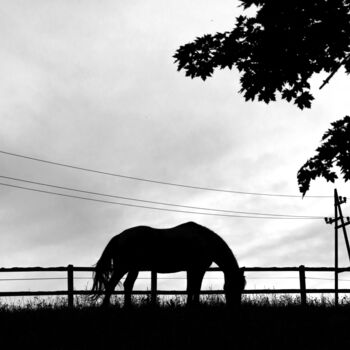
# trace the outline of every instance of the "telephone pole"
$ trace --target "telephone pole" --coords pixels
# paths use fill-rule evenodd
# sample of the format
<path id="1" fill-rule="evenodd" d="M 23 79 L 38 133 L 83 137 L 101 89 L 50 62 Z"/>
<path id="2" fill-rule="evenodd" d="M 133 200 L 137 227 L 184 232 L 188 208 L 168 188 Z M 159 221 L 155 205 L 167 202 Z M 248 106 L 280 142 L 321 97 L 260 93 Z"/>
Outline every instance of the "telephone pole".
<path id="1" fill-rule="evenodd" d="M 334 279 L 335 287 L 335 305 L 337 306 L 339 301 L 338 284 L 338 274 L 340 273 L 338 263 L 339 265 L 338 251 L 339 239 L 338 238 L 339 229 L 342 229 L 346 245 L 348 256 L 350 262 L 350 247 L 346 229 L 346 226 L 350 224 L 350 219 L 348 216 L 345 222 L 342 212 L 341 205 L 347 202 L 347 197 L 338 196 L 337 189 L 334 189 L 334 218 L 328 217 L 325 218 L 325 222 L 328 224 L 332 224 L 335 223 L 334 229 L 335 233 L 335 255 L 334 253 L 335 261 Z"/>

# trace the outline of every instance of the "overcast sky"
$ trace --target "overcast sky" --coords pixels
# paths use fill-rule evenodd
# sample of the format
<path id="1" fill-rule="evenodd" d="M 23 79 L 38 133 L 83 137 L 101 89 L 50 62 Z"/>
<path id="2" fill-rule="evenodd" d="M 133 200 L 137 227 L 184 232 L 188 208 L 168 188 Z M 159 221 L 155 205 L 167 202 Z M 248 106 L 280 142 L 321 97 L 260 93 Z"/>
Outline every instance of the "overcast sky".
<path id="1" fill-rule="evenodd" d="M 232 29 L 235 18 L 241 11 L 236 0 L 196 0 L 64 1 L 27 1 L 3 0 L 0 11 L 0 111 L 1 125 L 0 150 L 112 173 L 189 185 L 252 192 L 298 195 L 297 171 L 314 152 L 330 123 L 350 113 L 349 89 L 350 79 L 340 70 L 325 88 L 317 90 L 325 76 L 315 77 L 312 85 L 315 98 L 312 109 L 303 111 L 285 102 L 270 103 L 246 102 L 239 93 L 238 72 L 226 70 L 217 72 L 208 81 L 192 80 L 177 71 L 173 56 L 178 47 L 203 34 Z M 241 266 L 333 266 L 333 228 L 322 220 L 278 220 L 218 217 L 141 209 L 60 197 L 0 186 L 0 229 L 1 233 L 0 266 L 58 266 L 71 264 L 89 266 L 95 263 L 110 238 L 125 229 L 136 225 L 148 225 L 161 228 L 173 226 L 189 220 L 205 225 L 219 234 L 229 243 Z M 228 194 L 141 182 L 69 169 L 0 154 L 0 175 L 108 194 L 184 205 L 264 213 L 327 216 L 333 215 L 333 199 L 289 198 Z M 334 185 L 322 180 L 313 181 L 308 195 L 333 195 Z M 341 195 L 350 195 L 349 185 L 339 180 L 336 184 Z M 341 240 L 341 263 L 347 264 L 343 240 Z M 4 183 L 39 188 L 31 185 L 0 179 Z M 350 207 L 343 206 L 344 215 L 350 215 Z"/>

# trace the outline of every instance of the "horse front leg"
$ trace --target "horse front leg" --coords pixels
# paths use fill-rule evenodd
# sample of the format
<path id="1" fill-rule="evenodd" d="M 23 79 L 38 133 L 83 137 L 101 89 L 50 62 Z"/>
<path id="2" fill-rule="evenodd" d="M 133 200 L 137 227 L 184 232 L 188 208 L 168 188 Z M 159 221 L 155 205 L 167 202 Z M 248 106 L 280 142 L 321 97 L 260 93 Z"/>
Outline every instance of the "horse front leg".
<path id="1" fill-rule="evenodd" d="M 198 305 L 199 303 L 200 297 L 200 293 L 202 281 L 205 273 L 205 270 L 189 270 L 191 271 L 187 271 L 187 291 L 188 295 L 187 304 L 189 306 L 194 305 Z"/>
<path id="2" fill-rule="evenodd" d="M 131 304 L 131 294 L 133 287 L 138 275 L 139 271 L 129 271 L 129 272 L 124 282 L 125 297 L 124 304 L 125 307 L 129 307 Z"/>
<path id="3" fill-rule="evenodd" d="M 105 296 L 103 300 L 102 306 L 104 307 L 108 307 L 110 304 L 110 298 L 116 286 L 120 280 L 124 275 L 126 272 L 122 270 L 114 270 L 111 277 L 107 283 L 106 287 L 105 288 Z"/>

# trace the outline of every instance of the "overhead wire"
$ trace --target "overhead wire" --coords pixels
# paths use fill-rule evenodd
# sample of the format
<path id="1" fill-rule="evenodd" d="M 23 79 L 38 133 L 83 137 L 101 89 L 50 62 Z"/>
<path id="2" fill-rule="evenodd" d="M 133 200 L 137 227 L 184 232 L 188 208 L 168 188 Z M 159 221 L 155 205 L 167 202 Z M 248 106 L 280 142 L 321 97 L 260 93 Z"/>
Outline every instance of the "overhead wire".
<path id="1" fill-rule="evenodd" d="M 57 162 L 31 156 L 27 156 L 11 152 L 0 150 L 0 153 L 7 155 L 44 163 L 67 168 L 104 175 L 126 179 L 158 184 L 177 187 L 188 188 L 192 189 L 210 191 L 228 193 L 247 195 L 262 196 L 275 197 L 298 198 L 302 198 L 301 195 L 279 194 L 268 193 L 252 192 L 242 191 L 227 189 L 221 189 L 210 187 L 197 186 L 163 181 L 144 178 L 115 173 L 77 166 L 69 164 Z M 306 196 L 303 198 L 332 198 L 332 196 L 318 195 L 310 196 Z"/>
<path id="2" fill-rule="evenodd" d="M 0 185 L 13 188 L 41 193 L 58 196 L 78 199 L 95 202 L 111 204 L 122 206 L 155 210 L 161 211 L 181 213 L 201 215 L 223 217 L 239 218 L 260 219 L 272 219 L 279 220 L 277 219 L 290 220 L 304 220 L 310 219 L 314 220 L 324 218 L 322 217 L 288 217 L 274 216 L 240 215 L 231 214 L 209 213 L 196 211 L 176 210 L 178 209 L 163 208 L 140 205 L 128 203 L 117 202 L 100 199 L 79 196 L 44 190 L 16 185 L 5 183 L 0 183 Z"/>
<path id="3" fill-rule="evenodd" d="M 251 215 L 268 216 L 283 217 L 298 218 L 319 219 L 323 219 L 323 216 L 305 215 L 280 214 L 240 211 L 201 207 L 162 202 L 147 200 L 136 198 L 108 194 L 90 191 L 78 189 L 70 187 L 59 186 L 46 183 L 12 177 L 1 175 L 0 174 L 0 178 L 32 184 L 53 188 L 81 193 L 100 196 L 104 197 L 121 199 L 126 200 L 146 203 L 167 206 L 178 207 L 182 208 L 200 210 L 220 212 L 226 213 L 239 214 Z"/>

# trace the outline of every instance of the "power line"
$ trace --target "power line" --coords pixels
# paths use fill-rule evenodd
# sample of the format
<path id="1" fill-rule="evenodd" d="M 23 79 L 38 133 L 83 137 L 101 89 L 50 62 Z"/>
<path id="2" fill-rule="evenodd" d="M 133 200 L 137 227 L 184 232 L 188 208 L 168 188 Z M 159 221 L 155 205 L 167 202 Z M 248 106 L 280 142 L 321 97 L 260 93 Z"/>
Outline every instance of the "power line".
<path id="1" fill-rule="evenodd" d="M 1 186 L 4 186 L 19 189 L 58 196 L 85 200 L 95 202 L 111 204 L 130 207 L 162 211 L 181 213 L 201 215 L 212 216 L 227 217 L 238 218 L 261 219 L 292 219 L 296 220 L 315 219 L 320 219 L 313 217 L 287 217 L 265 216 L 243 215 L 236 215 L 213 213 L 209 213 L 193 211 L 178 210 L 174 209 L 153 207 L 126 203 L 117 202 L 99 199 L 85 197 L 65 194 L 56 192 L 37 189 L 15 185 L 8 184 L 4 183 L 0 183 Z"/>
<path id="2" fill-rule="evenodd" d="M 323 219 L 325 216 L 299 215 L 283 214 L 265 213 L 253 212 L 239 211 L 220 209 L 202 207 L 183 205 L 161 202 L 139 199 L 128 197 L 116 195 L 105 194 L 97 192 L 88 191 L 74 188 L 54 185 L 46 183 L 38 182 L 25 179 L 21 179 L 7 176 L 0 175 L 0 178 L 28 183 L 42 186 L 60 189 L 81 193 L 100 196 L 127 200 L 140 202 L 153 204 L 185 208 L 190 209 L 220 212 L 238 214 L 268 216 L 298 218 L 319 219 Z"/>
<path id="3" fill-rule="evenodd" d="M 27 156 L 1 150 L 0 149 L 0 153 L 12 156 L 30 160 L 40 162 L 57 166 L 69 168 L 77 170 L 105 175 L 122 178 L 126 179 L 158 184 L 177 187 L 188 188 L 192 189 L 210 191 L 228 193 L 247 195 L 262 196 L 275 197 L 298 198 L 302 198 L 301 195 L 277 194 L 267 193 L 251 192 L 223 189 L 182 184 L 169 182 L 144 178 L 131 176 L 115 173 L 97 170 L 92 169 L 63 163 L 46 160 L 30 156 Z M 306 196 L 303 198 L 334 198 L 331 196 L 317 195 L 315 196 Z"/>

